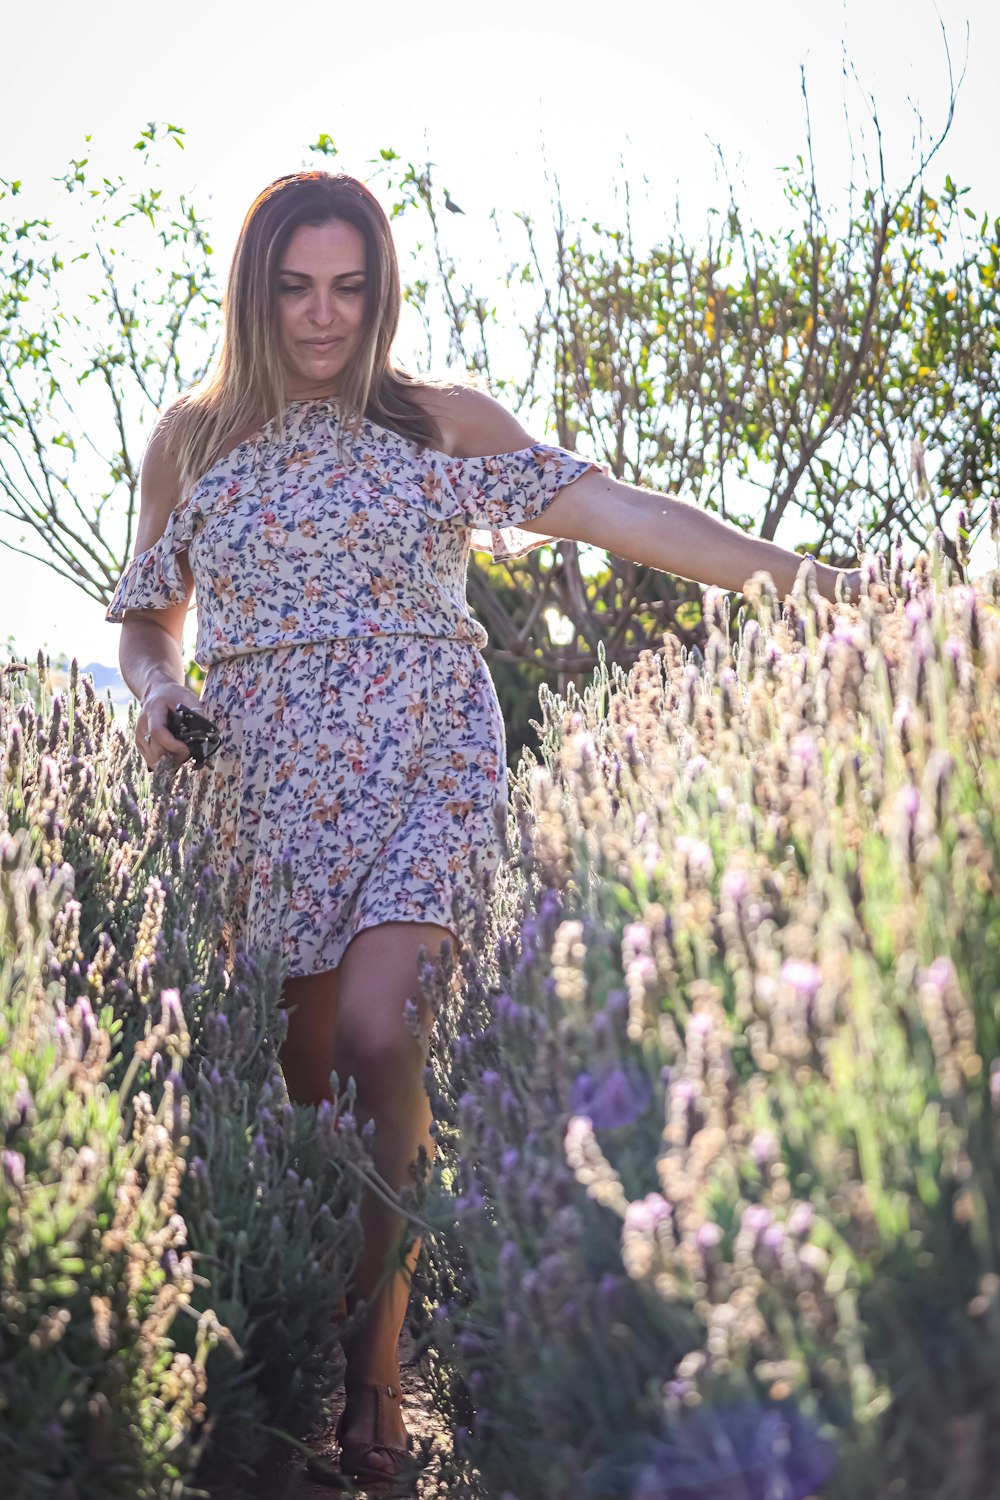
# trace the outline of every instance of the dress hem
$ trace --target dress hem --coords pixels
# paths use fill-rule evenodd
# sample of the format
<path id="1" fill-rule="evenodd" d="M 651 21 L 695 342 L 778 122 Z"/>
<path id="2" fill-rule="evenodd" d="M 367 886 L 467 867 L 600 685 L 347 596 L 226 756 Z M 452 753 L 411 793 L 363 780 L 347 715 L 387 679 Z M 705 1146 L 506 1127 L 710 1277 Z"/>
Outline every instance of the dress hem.
<path id="1" fill-rule="evenodd" d="M 348 937 L 341 950 L 338 962 L 332 965 L 325 963 L 322 968 L 311 969 L 293 974 L 289 972 L 284 973 L 284 979 L 309 978 L 325 973 L 332 973 L 340 968 L 349 945 L 361 932 L 377 927 L 402 923 L 421 925 L 433 925 L 442 927 L 451 933 L 453 940 L 453 949 L 457 949 L 461 941 L 453 927 L 434 917 L 403 917 L 401 918 L 379 918 L 373 921 L 363 921 Z"/>

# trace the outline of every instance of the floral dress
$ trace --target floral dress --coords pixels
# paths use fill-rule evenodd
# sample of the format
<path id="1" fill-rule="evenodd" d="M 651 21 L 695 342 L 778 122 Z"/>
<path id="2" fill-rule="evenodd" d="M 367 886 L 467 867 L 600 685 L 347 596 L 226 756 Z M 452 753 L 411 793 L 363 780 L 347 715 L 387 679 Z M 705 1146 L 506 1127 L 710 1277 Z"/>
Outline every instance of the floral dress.
<path id="1" fill-rule="evenodd" d="M 298 401 L 215 464 L 174 510 L 156 544 L 133 557 L 118 583 L 105 618 L 118 624 L 127 610 L 163 607 L 187 597 L 177 558 L 187 550 L 199 620 L 194 658 L 205 671 L 201 706 L 223 734 L 221 748 L 197 778 L 191 814 L 213 829 L 220 874 L 235 861 L 236 897 L 227 922 L 228 937 L 279 950 L 289 977 L 335 969 L 356 932 L 388 920 L 436 923 L 455 930 L 505 851 L 507 790 L 504 725 L 482 649 L 488 637 L 465 601 L 469 546 L 491 551 L 495 559 L 520 555 L 548 540 L 517 525 L 540 517 L 557 492 L 595 466 L 560 448 L 540 444 L 495 457 L 457 458 L 427 449 L 366 420 L 352 437 L 332 400 Z"/>

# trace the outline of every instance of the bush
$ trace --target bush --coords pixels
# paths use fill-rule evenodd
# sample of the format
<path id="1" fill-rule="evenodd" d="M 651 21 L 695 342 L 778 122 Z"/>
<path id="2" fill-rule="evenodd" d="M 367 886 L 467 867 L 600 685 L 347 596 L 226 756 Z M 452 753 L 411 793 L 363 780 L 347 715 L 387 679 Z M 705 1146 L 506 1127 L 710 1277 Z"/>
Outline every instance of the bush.
<path id="1" fill-rule="evenodd" d="M 438 1226 L 427 1253 L 426 1343 L 456 1452 L 453 1493 L 530 1500 L 681 1497 L 976 1497 L 991 1494 L 1000 1457 L 1000 1157 L 996 1150 L 1000 968 L 1000 702 L 999 586 L 948 586 L 937 546 L 910 571 L 871 558 L 860 609 L 833 608 L 811 592 L 809 563 L 783 610 L 762 576 L 731 642 L 727 599 L 709 590 L 705 657 L 689 659 L 670 637 L 626 674 L 602 667 L 582 697 L 543 694 L 542 765 L 526 757 L 513 778 L 512 859 L 462 961 L 462 984 L 436 984 L 440 1029 L 430 1075 L 440 1150 L 422 1209 Z"/>
<path id="2" fill-rule="evenodd" d="M 75 1494 L 160 1494 L 188 1468 L 193 1433 L 204 1412 L 206 1355 L 216 1327 L 210 1311 L 198 1319 L 194 1356 L 174 1351 L 167 1337 L 179 1311 L 190 1307 L 194 1268 L 177 1206 L 186 1140 L 186 1093 L 177 1071 L 187 1043 L 175 995 L 167 992 L 160 1019 L 144 1043 L 143 1058 L 162 1063 L 159 1103 L 135 1088 L 135 1068 L 119 1093 L 106 1083 L 111 1037 L 83 996 L 70 1006 L 49 979 L 52 923 L 69 898 L 73 882 L 57 866 L 47 878 L 33 863 L 31 835 L 24 829 L 0 835 L 0 896 L 5 914 L 4 959 L 0 990 L 0 1113 L 5 1139 L 0 1205 L 3 1262 L 0 1380 L 2 1470 L 8 1496 L 50 1495 L 53 1480 L 72 1478 Z"/>
<path id="3" fill-rule="evenodd" d="M 339 1375 L 339 1330 L 332 1314 L 351 1274 L 359 1243 L 358 1200 L 370 1157 L 343 1102 L 314 1109 L 289 1104 L 276 1056 L 288 1020 L 278 1006 L 277 955 L 223 950 L 219 938 L 228 891 L 213 862 L 212 833 L 187 837 L 192 766 L 145 778 L 129 732 L 122 731 L 73 664 L 68 691 L 48 700 L 41 657 L 38 682 L 16 694 L 7 673 L 0 705 L 3 781 L 0 798 L 0 1129 L 5 1134 L 0 1219 L 3 1274 L 0 1337 L 0 1465 L 11 1500 L 45 1495 L 121 1497 L 179 1495 L 188 1483 L 238 1486 L 255 1472 L 280 1433 L 303 1434 L 316 1424 Z"/>

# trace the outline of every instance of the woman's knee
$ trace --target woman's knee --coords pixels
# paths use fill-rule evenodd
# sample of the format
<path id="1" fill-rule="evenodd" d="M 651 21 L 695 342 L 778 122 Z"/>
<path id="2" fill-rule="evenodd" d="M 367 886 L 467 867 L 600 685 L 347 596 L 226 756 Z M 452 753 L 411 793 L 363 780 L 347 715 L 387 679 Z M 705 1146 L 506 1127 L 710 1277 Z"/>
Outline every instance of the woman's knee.
<path id="1" fill-rule="evenodd" d="M 423 1087 L 423 1076 L 427 1055 L 424 1042 L 412 1033 L 405 1018 L 403 1001 L 400 1001 L 399 1016 L 395 1020 L 385 1014 L 353 1018 L 353 1024 L 338 1036 L 335 1049 L 335 1063 L 342 1085 L 349 1076 L 355 1078 L 360 1102 L 390 1099 L 401 1094 L 410 1095 Z"/>
<path id="2" fill-rule="evenodd" d="M 356 1078 L 360 1104 L 384 1109 L 398 1097 L 401 1111 L 410 1112 L 423 1089 L 423 1074 L 427 1056 L 431 1018 L 430 1006 L 422 991 L 420 972 L 420 947 L 425 946 L 430 953 L 439 953 L 441 941 L 452 939 L 447 930 L 428 924 L 393 922 L 362 930 L 350 943 L 343 959 L 336 1049 L 338 1076 Z"/>

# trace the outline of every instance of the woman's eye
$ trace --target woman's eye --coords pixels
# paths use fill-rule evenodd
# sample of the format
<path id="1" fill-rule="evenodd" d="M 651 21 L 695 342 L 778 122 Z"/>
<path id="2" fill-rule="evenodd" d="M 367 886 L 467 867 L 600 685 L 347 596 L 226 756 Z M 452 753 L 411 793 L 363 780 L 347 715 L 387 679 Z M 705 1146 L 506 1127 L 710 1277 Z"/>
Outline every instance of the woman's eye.
<path id="1" fill-rule="evenodd" d="M 363 286 L 359 285 L 341 287 L 341 292 L 349 296 L 356 296 L 363 292 Z"/>
<path id="2" fill-rule="evenodd" d="M 305 290 L 305 286 L 285 284 L 280 286 L 281 293 L 290 295 L 302 292 Z"/>

